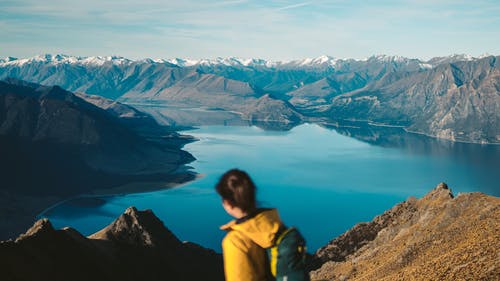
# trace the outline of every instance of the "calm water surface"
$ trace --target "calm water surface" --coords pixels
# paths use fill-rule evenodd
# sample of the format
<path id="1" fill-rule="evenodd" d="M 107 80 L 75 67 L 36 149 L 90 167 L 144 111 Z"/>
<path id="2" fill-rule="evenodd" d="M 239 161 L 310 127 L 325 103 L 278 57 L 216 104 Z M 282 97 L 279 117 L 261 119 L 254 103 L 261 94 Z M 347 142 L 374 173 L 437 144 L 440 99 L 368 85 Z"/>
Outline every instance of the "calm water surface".
<path id="1" fill-rule="evenodd" d="M 231 219 L 223 210 L 219 198 L 213 189 L 218 177 L 228 169 L 236 167 L 246 170 L 254 179 L 258 188 L 258 197 L 261 206 L 278 208 L 285 223 L 299 227 L 308 241 L 309 252 L 314 251 L 358 222 L 369 221 L 376 215 L 411 196 L 421 197 L 440 182 L 446 182 L 455 193 L 462 192 L 479 191 L 498 196 L 499 188 L 500 146 L 490 146 L 453 143 L 382 128 L 334 130 L 306 123 L 289 131 L 267 131 L 254 127 L 239 127 L 209 126 L 185 132 L 201 140 L 187 145 L 185 149 L 198 159 L 190 165 L 204 177 L 185 185 L 174 189 L 145 193 L 72 200 L 59 205 L 44 214 L 57 227 L 71 226 L 88 235 L 109 224 L 128 207 L 133 205 L 140 209 L 151 209 L 182 240 L 191 241 L 220 251 L 220 243 L 224 233 L 217 228 Z"/>

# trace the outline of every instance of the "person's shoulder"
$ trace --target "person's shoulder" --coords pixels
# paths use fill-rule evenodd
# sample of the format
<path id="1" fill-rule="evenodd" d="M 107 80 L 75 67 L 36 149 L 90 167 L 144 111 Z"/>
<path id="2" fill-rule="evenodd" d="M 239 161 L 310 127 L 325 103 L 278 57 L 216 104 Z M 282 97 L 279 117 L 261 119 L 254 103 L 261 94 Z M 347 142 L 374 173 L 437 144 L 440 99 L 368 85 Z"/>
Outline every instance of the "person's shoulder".
<path id="1" fill-rule="evenodd" d="M 275 208 L 260 208 L 258 214 L 255 216 L 257 217 L 261 218 L 259 219 L 265 218 L 265 219 L 273 222 L 278 221 L 276 222 L 281 222 L 280 216 L 278 210 Z"/>
<path id="2" fill-rule="evenodd" d="M 235 247 L 239 249 L 244 250 L 249 248 L 251 243 L 251 240 L 240 232 L 241 231 L 234 230 L 230 230 L 226 235 L 222 241 L 222 245 L 223 249 L 226 248 L 231 247 Z"/>

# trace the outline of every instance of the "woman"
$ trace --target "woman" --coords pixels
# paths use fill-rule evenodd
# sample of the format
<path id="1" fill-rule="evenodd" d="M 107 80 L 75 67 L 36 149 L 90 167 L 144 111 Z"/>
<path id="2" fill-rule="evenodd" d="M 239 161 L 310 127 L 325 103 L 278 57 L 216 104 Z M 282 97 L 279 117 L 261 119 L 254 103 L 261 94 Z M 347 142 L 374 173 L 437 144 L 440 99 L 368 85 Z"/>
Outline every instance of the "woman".
<path id="1" fill-rule="evenodd" d="M 222 204 L 227 213 L 236 219 L 221 227 L 222 230 L 228 231 L 222 243 L 225 273 L 226 281 L 234 281 L 238 280 L 247 281 L 259 281 L 272 279 L 269 269 L 269 263 L 265 249 L 273 246 L 275 238 L 278 232 L 282 231 L 283 227 L 276 209 L 257 209 L 255 194 L 256 188 L 248 174 L 236 168 L 225 173 L 220 179 L 216 187 L 217 192 L 222 198 Z"/>

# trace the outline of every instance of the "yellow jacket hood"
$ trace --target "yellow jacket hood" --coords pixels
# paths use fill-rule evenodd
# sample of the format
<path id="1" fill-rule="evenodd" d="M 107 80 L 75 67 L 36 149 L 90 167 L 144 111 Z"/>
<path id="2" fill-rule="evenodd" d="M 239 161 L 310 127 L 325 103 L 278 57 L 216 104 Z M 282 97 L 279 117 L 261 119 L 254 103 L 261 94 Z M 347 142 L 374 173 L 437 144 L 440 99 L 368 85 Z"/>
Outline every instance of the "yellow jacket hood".
<path id="1" fill-rule="evenodd" d="M 273 246 L 274 238 L 280 227 L 282 223 L 280 219 L 279 215 L 276 209 L 266 209 L 259 212 L 252 217 L 238 224 L 237 220 L 232 221 L 227 224 L 222 226 L 221 229 L 228 231 L 234 230 L 239 232 L 250 239 L 261 247 L 266 248 Z"/>

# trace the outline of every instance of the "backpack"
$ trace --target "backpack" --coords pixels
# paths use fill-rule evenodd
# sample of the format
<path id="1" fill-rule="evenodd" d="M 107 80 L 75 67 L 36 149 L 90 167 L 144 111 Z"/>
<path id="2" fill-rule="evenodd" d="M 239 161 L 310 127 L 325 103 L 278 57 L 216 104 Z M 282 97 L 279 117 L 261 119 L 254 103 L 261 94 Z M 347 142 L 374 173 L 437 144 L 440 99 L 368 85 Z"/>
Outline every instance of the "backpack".
<path id="1" fill-rule="evenodd" d="M 277 281 L 310 281 L 309 274 L 306 268 L 306 244 L 304 238 L 295 227 L 287 228 L 283 227 L 276 235 L 274 246 L 266 249 L 270 264 L 270 272 Z"/>

